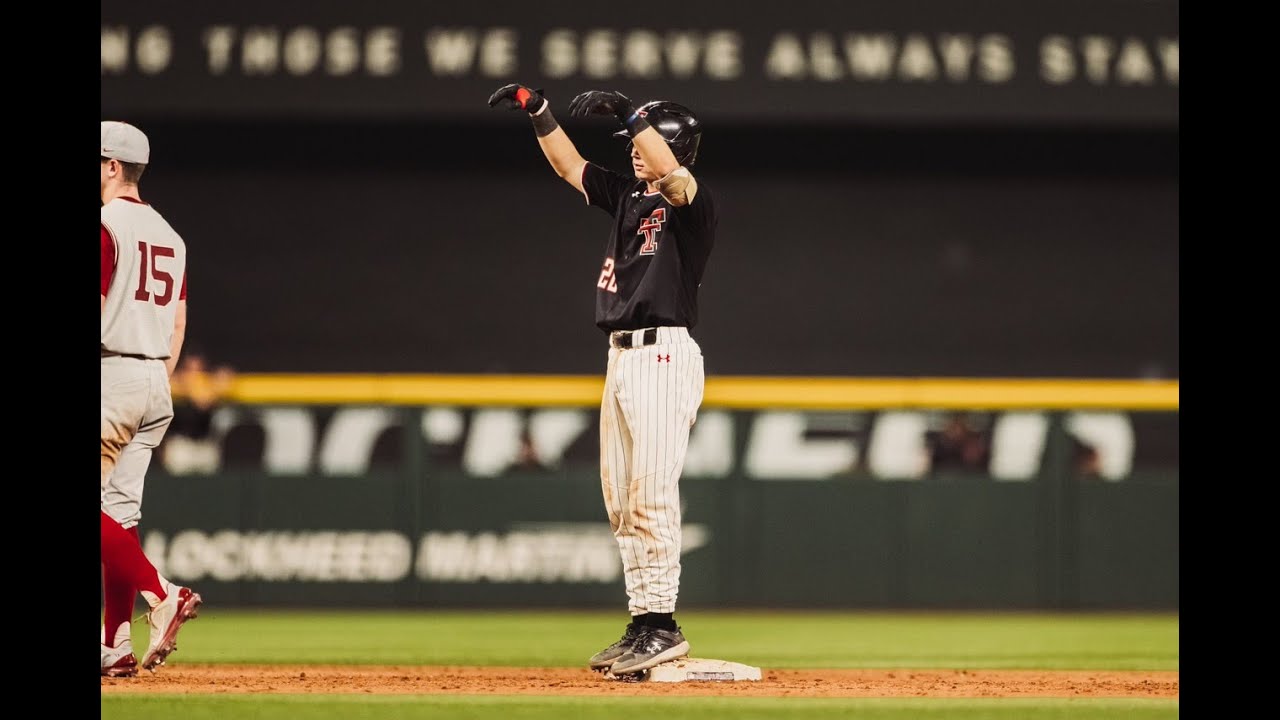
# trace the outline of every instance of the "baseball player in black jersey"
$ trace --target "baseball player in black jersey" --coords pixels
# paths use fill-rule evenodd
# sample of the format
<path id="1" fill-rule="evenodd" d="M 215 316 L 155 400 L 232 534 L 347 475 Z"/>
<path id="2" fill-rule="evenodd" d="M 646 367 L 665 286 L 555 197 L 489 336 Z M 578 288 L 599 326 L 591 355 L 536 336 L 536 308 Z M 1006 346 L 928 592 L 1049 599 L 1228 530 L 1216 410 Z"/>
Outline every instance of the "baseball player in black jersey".
<path id="1" fill-rule="evenodd" d="M 687 107 L 668 101 L 652 101 L 637 108 L 619 92 L 589 91 L 575 97 L 568 108 L 575 118 L 597 114 L 616 117 L 624 128 L 614 134 L 626 140 L 633 174 L 622 175 L 585 160 L 557 123 L 542 92 L 513 83 L 496 90 L 488 104 L 527 111 L 544 154 L 559 176 L 583 194 L 585 201 L 613 217 L 596 286 L 596 325 L 608 335 L 607 371 L 600 415 L 601 477 L 605 509 L 620 551 L 631 618 L 621 638 L 590 658 L 590 668 L 620 676 L 638 673 L 688 654 L 690 646 L 674 619 L 681 569 L 681 515 L 679 485 L 691 428 L 704 395 L 703 354 L 689 332 L 698 321 L 697 294 L 714 241 L 717 217 L 713 194 L 691 172 L 700 143 L 701 123 Z"/>

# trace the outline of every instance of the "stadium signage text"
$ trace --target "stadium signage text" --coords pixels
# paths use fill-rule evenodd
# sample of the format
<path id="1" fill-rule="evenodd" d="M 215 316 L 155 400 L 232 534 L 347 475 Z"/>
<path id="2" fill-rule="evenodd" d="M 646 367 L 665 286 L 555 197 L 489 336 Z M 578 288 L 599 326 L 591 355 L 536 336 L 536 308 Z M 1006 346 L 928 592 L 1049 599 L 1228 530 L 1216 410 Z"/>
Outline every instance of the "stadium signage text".
<path id="1" fill-rule="evenodd" d="M 755 480 L 828 479 L 863 470 L 873 478 L 887 480 L 919 480 L 929 473 L 926 439 L 942 420 L 942 414 L 911 410 L 859 413 L 759 411 L 748 414 L 745 443 L 739 452 L 738 427 L 730 410 L 701 411 L 691 433 L 684 475 L 689 478 L 721 478 L 740 469 Z M 232 430 L 247 426 L 260 428 L 263 440 L 259 469 L 271 475 L 360 476 L 370 471 L 379 439 L 405 422 L 395 409 L 384 407 L 342 407 L 323 420 L 313 407 L 224 407 L 215 412 L 208 453 L 161 452 L 161 460 L 172 475 L 212 473 L 223 469 L 221 443 Z M 462 472 L 475 477 L 495 477 L 519 468 L 522 456 L 532 455 L 543 469 L 557 469 L 571 462 L 594 463 L 593 453 L 565 458 L 571 447 L 595 437 L 596 412 L 584 409 L 550 408 L 523 411 L 511 408 L 466 408 L 442 406 L 411 410 L 406 431 L 419 433 L 427 445 L 455 456 Z M 991 477 L 1001 481 L 1032 481 L 1040 470 L 1050 429 L 1049 413 L 1017 411 L 992 414 L 990 419 Z M 1074 411 L 1064 415 L 1065 430 L 1097 450 L 1101 478 L 1122 481 L 1132 470 L 1135 447 L 1133 424 L 1125 412 Z"/>
<path id="2" fill-rule="evenodd" d="M 770 36 L 756 54 L 741 33 L 732 29 L 686 30 L 594 28 L 556 28 L 536 37 L 509 27 L 431 27 L 416 33 L 397 26 L 240 26 L 220 24 L 200 28 L 198 47 L 201 72 L 210 77 L 390 77 L 415 64 L 431 77 L 504 79 L 520 74 L 550 78 L 739 80 L 748 77 L 769 82 L 812 80 L 822 82 L 1005 83 L 1026 72 L 1048 85 L 1179 85 L 1179 44 L 1177 36 L 1047 34 L 1033 41 L 1035 64 L 1020 68 L 1014 39 L 1005 33 L 843 31 L 802 33 L 783 31 Z M 185 51 L 175 29 L 160 23 L 143 26 L 103 25 L 101 39 L 101 72 L 104 76 L 130 74 L 156 77 L 172 70 L 176 56 Z M 532 63 L 522 63 L 522 44 L 537 48 Z M 759 60 L 758 68 L 747 65 L 753 55 Z"/>
<path id="3" fill-rule="evenodd" d="M 227 529 L 211 532 L 189 529 L 169 534 L 157 531 L 145 533 L 144 550 L 165 575 L 189 581 L 211 580 L 222 581 L 395 583 L 412 576 L 423 581 L 454 583 L 611 583 L 621 579 L 621 565 L 615 542 L 606 523 L 565 523 L 525 523 L 504 531 L 433 531 L 422 534 L 415 549 L 409 537 L 394 531 L 243 531 Z M 702 524 L 687 524 L 683 530 L 683 555 L 708 544 L 710 531 Z"/>
<path id="4" fill-rule="evenodd" d="M 483 100 L 505 82 L 532 82 L 554 100 L 565 102 L 589 83 L 610 83 L 637 96 L 680 95 L 713 121 L 882 119 L 942 123 L 961 121 L 1078 121 L 1171 126 L 1178 119 L 1179 53 L 1178 4 L 1169 0 L 1129 3 L 1088 0 L 1058 6 L 999 0 L 959 8 L 948 2 L 789 3 L 764 13 L 743 12 L 739 4 L 696 3 L 671 14 L 624 20 L 594 4 L 567 1 L 548 8 L 521 3 L 501 3 L 511 7 L 425 6 L 406 0 L 387 0 L 375 6 L 315 3 L 288 8 L 231 0 L 203 9 L 149 0 L 107 1 L 100 14 L 103 112 L 114 115 L 211 113 L 223 117 L 493 117 Z M 833 87 L 857 87 L 858 94 L 822 92 Z"/>

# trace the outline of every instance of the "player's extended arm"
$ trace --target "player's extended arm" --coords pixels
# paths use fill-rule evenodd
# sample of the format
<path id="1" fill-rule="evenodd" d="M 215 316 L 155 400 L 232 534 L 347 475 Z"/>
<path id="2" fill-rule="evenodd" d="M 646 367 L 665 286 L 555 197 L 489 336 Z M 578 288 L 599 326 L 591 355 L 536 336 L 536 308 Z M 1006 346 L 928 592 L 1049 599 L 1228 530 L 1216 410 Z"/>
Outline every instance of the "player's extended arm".
<path id="1" fill-rule="evenodd" d="M 659 178 L 655 183 L 664 197 L 676 207 L 690 203 L 696 193 L 697 185 L 688 169 L 682 167 L 659 132 L 649 125 L 644 116 L 636 111 L 628 97 L 617 91 L 587 91 L 576 96 L 570 103 L 570 114 L 578 118 L 593 114 L 614 115 L 622 122 L 642 160 Z"/>
<path id="2" fill-rule="evenodd" d="M 646 166 L 660 177 L 664 177 L 680 166 L 672 151 L 658 132 L 652 128 L 644 117 L 636 112 L 631 100 L 618 91 L 597 91 L 582 92 L 569 103 L 570 114 L 575 117 L 583 117 L 593 114 L 614 115 L 625 127 Z"/>
<path id="3" fill-rule="evenodd" d="M 551 112 L 549 103 L 539 90 L 534 90 L 519 84 L 508 84 L 494 92 L 488 100 L 489 107 L 494 107 L 500 104 L 510 109 L 523 109 L 529 114 L 540 146 L 549 163 L 560 177 L 582 192 L 581 180 L 583 166 L 586 162 L 567 135 L 559 126 Z"/>
<path id="4" fill-rule="evenodd" d="M 165 362 L 168 374 L 171 378 L 174 373 L 184 341 L 187 322 L 187 300 L 179 299 L 176 306 L 174 331 L 171 342 L 170 355 Z"/>

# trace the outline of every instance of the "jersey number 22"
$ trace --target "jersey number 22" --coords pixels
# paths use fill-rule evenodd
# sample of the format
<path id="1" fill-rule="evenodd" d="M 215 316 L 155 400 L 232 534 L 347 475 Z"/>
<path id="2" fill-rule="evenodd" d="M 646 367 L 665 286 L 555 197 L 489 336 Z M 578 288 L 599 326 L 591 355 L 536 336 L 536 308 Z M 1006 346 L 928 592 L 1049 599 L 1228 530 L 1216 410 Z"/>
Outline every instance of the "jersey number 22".
<path id="1" fill-rule="evenodd" d="M 601 274 L 597 283 L 597 287 L 614 293 L 618 292 L 617 279 L 614 270 L 614 259 L 611 257 L 607 257 L 604 264 Z"/>

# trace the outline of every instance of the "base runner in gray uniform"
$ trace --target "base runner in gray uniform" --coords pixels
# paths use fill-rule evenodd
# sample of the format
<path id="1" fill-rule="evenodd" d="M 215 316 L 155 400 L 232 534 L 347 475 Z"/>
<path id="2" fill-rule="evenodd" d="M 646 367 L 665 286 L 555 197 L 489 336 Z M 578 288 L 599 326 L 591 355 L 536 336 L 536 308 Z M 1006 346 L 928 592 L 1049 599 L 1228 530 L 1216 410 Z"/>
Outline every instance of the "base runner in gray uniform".
<path id="1" fill-rule="evenodd" d="M 162 577 L 143 552 L 138 537 L 144 480 L 151 457 L 174 415 L 169 380 L 184 342 L 186 321 L 186 247 L 182 238 L 154 208 L 140 199 L 138 183 L 150 159 L 149 139 L 137 127 L 120 121 L 101 122 L 101 413 L 101 544 L 104 610 L 101 644 L 101 675 L 113 677 L 136 676 L 139 663 L 132 650 L 130 618 L 139 592 L 148 604 L 149 642 L 140 666 L 153 672 L 176 648 L 176 634 L 184 622 L 196 616 L 201 596 Z"/>
<path id="2" fill-rule="evenodd" d="M 674 617 L 681 573 L 681 513 L 679 487 L 691 429 L 703 397 L 704 373 L 701 349 L 689 332 L 698 321 L 697 294 L 714 241 L 717 219 L 714 195 L 691 172 L 700 142 L 701 124 L 689 108 L 670 101 L 653 101 L 636 108 L 621 92 L 589 91 L 574 97 L 569 108 L 573 116 L 605 115 L 616 117 L 624 127 L 614 135 L 626 140 L 633 173 L 622 175 L 585 160 L 551 114 L 549 103 L 538 90 L 511 83 L 494 92 L 488 103 L 528 112 L 541 148 L 558 175 L 581 193 L 586 202 L 612 217 L 596 286 L 596 323 L 608 339 L 607 369 L 600 413 L 601 484 L 606 512 L 620 552 L 630 617 L 621 638 L 590 658 L 589 667 L 621 676 L 632 675 L 689 654 L 690 646 Z"/>

